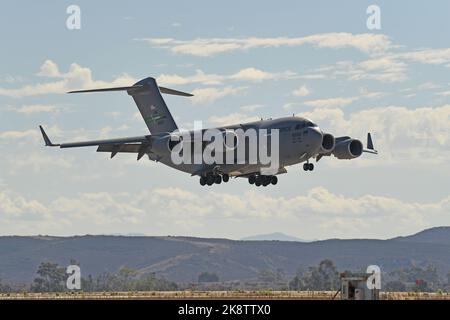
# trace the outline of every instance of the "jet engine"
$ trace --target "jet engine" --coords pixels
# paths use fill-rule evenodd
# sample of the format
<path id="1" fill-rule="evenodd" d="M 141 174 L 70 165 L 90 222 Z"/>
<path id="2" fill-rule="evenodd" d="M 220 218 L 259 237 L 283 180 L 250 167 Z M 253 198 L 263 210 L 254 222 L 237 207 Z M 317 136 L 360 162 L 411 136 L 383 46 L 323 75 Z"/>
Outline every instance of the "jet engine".
<path id="1" fill-rule="evenodd" d="M 361 141 L 357 139 L 354 139 L 350 138 L 345 140 L 341 141 L 336 144 L 334 149 L 332 152 L 333 155 L 339 159 L 351 159 L 359 157 L 362 153 L 363 151 L 363 145 Z"/>
<path id="2" fill-rule="evenodd" d="M 332 152 L 335 147 L 335 139 L 333 135 L 328 133 L 324 133 L 323 135 L 322 142 L 319 152 L 319 153 L 324 154 L 326 154 Z"/>

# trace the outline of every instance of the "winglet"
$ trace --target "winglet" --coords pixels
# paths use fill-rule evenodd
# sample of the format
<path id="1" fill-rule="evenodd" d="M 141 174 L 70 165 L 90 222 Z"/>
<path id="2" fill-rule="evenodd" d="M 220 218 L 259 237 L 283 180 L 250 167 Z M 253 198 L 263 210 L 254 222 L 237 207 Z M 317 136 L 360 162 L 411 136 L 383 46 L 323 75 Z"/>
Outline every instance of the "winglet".
<path id="1" fill-rule="evenodd" d="M 378 154 L 378 151 L 374 149 L 372 138 L 370 133 L 368 133 L 367 136 L 367 150 L 362 150 L 365 152 L 369 153 Z"/>
<path id="2" fill-rule="evenodd" d="M 53 144 L 46 133 L 41 125 L 39 125 L 40 130 L 42 134 L 46 146 L 52 146 L 50 147 L 60 146 L 60 144 Z"/>
<path id="3" fill-rule="evenodd" d="M 374 149 L 372 140 L 371 135 L 369 132 L 367 135 L 367 148 L 372 150 Z"/>

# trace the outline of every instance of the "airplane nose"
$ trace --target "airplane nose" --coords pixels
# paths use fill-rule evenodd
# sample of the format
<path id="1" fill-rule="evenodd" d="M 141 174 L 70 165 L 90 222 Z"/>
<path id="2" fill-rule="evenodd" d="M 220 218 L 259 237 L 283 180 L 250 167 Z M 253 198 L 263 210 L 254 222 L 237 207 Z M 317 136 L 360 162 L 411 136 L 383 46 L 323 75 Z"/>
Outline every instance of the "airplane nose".
<path id="1" fill-rule="evenodd" d="M 323 135 L 322 131 L 317 127 L 309 127 L 308 130 L 309 139 L 308 140 L 310 148 L 315 150 L 315 149 L 320 147 L 322 143 Z"/>

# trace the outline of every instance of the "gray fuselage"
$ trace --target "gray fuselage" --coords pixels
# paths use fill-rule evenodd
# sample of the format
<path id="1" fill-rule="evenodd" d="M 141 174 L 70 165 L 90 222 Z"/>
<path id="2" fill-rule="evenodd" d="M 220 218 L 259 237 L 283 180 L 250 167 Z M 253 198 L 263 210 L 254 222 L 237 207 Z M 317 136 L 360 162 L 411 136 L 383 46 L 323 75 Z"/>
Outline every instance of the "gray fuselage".
<path id="1" fill-rule="evenodd" d="M 277 129 L 279 134 L 279 169 L 281 174 L 284 167 L 297 164 L 306 161 L 318 154 L 322 144 L 323 134 L 319 127 L 307 119 L 299 117 L 285 117 L 281 118 L 264 120 L 236 125 L 222 127 L 213 129 L 223 131 L 241 129 L 245 131 L 249 129 L 259 133 L 262 131 L 270 133 L 273 129 Z M 192 174 L 197 174 L 206 168 L 219 167 L 221 172 L 233 176 L 237 176 L 260 172 L 265 165 L 260 163 L 249 163 L 249 161 L 237 163 L 207 163 L 203 162 L 199 163 L 187 163 L 175 164 L 171 157 L 171 150 L 163 148 L 162 149 L 152 148 L 149 157 L 175 169 Z M 193 136 L 195 132 L 190 130 L 189 134 Z M 248 150 L 248 144 L 245 149 Z M 270 138 L 268 142 L 270 145 Z"/>

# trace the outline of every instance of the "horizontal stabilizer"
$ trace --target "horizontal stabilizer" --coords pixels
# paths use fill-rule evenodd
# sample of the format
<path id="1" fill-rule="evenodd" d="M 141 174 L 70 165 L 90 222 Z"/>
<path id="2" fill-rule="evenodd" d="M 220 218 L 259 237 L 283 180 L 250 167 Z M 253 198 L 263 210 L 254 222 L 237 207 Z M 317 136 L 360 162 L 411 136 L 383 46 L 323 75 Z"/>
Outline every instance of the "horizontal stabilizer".
<path id="1" fill-rule="evenodd" d="M 83 93 L 98 92 L 119 91 L 131 91 L 135 89 L 141 89 L 145 87 L 144 85 L 135 85 L 131 86 L 119 87 L 107 88 L 91 89 L 81 90 L 77 90 L 66 92 L 69 93 Z M 164 87 L 159 87 L 160 92 L 166 94 L 182 96 L 189 97 L 193 96 L 193 94 L 180 91 Z"/>
<path id="2" fill-rule="evenodd" d="M 108 88 L 92 89 L 82 90 L 78 90 L 70 91 L 67 93 L 79 93 L 98 92 L 117 91 L 125 91 L 134 89 L 138 89 L 144 87 L 143 85 L 136 85 L 132 86 L 120 87 Z"/>
<path id="3" fill-rule="evenodd" d="M 175 90 L 173 89 L 162 87 L 160 86 L 159 88 L 160 92 L 166 94 L 182 96 L 189 97 L 193 96 L 193 94 Z"/>

